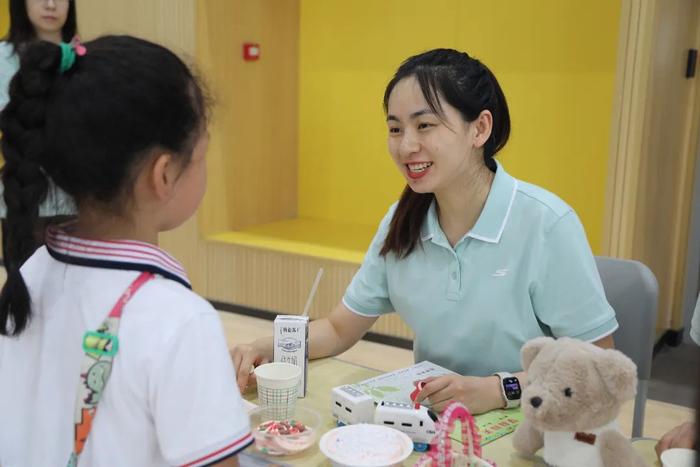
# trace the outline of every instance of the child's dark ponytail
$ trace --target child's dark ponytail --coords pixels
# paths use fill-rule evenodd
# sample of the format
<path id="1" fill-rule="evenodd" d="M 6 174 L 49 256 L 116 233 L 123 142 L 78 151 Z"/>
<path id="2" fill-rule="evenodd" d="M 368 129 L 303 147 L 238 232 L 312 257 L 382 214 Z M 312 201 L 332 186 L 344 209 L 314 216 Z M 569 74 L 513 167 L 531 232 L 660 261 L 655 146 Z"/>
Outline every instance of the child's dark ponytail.
<path id="1" fill-rule="evenodd" d="M 20 273 L 20 267 L 33 253 L 37 247 L 36 234 L 39 206 L 46 196 L 48 188 L 47 176 L 42 168 L 46 150 L 44 142 L 44 128 L 47 104 L 51 88 L 56 78 L 61 55 L 59 46 L 44 41 L 31 48 L 22 56 L 20 70 L 10 84 L 10 102 L 0 116 L 0 129 L 2 133 L 2 151 L 5 161 L 2 176 L 4 190 L 3 194 L 7 210 L 3 242 L 3 258 L 7 274 L 7 279 L 0 295 L 0 335 L 18 335 L 26 326 L 31 315 L 30 298 L 26 285 Z"/>

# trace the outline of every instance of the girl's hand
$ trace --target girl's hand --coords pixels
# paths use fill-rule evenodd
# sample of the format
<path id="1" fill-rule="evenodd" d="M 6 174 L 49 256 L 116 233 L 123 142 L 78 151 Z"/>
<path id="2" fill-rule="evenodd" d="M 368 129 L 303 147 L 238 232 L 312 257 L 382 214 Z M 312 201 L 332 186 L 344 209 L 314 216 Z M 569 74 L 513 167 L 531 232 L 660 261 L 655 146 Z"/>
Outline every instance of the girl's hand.
<path id="1" fill-rule="evenodd" d="M 253 372 L 253 368 L 269 362 L 273 360 L 273 351 L 272 338 L 263 338 L 252 343 L 235 346 L 230 352 L 234 367 L 240 392 L 244 393 L 248 386 L 255 383 L 255 376 Z"/>
<path id="2" fill-rule="evenodd" d="M 465 405 L 472 414 L 478 414 L 504 407 L 505 403 L 503 399 L 498 376 L 479 377 L 455 375 L 448 375 L 434 378 L 428 378 L 426 384 L 416 398 L 418 403 L 429 397 L 433 411 L 442 412 L 451 401 L 457 401 Z"/>

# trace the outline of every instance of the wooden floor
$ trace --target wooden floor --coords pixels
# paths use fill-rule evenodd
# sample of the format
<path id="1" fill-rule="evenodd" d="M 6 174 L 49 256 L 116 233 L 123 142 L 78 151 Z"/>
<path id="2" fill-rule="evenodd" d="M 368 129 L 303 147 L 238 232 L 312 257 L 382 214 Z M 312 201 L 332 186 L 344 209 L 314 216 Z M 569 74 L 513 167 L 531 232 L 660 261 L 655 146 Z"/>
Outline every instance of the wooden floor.
<path id="1" fill-rule="evenodd" d="M 338 357 L 348 362 L 385 371 L 401 368 L 413 364 L 413 356 L 411 351 L 365 341 L 361 341 L 352 348 Z M 644 436 L 658 438 L 677 425 L 685 421 L 693 419 L 693 411 L 687 408 L 648 399 L 647 403 Z M 272 321 L 260 319 L 224 312 L 220 314 L 229 345 L 233 346 L 237 343 L 247 343 L 259 337 L 270 336 L 272 332 Z M 629 435 L 631 433 L 633 405 L 631 400 L 623 408 L 619 421 L 623 431 Z"/>

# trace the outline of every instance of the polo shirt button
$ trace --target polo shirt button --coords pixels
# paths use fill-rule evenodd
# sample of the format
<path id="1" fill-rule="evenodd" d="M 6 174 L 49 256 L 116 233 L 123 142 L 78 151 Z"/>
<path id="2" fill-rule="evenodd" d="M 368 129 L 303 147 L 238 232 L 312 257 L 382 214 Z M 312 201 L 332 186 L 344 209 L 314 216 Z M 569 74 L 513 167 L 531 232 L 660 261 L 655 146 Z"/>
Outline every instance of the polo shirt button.
<path id="1" fill-rule="evenodd" d="M 457 274 L 456 272 L 452 272 L 451 274 L 451 278 L 454 280 L 458 279 L 457 278 Z"/>

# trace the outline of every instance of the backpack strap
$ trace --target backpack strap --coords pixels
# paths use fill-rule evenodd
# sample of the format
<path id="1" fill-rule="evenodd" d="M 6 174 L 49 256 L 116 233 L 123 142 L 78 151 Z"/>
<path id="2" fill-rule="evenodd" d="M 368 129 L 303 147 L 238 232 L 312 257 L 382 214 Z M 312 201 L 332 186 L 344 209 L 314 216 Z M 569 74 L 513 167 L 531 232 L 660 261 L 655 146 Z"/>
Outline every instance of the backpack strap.
<path id="1" fill-rule="evenodd" d="M 75 467 L 86 443 L 98 406 L 111 373 L 113 359 L 116 355 L 119 349 L 118 331 L 123 308 L 140 288 L 146 283 L 155 277 L 153 273 L 143 271 L 129 286 L 123 293 L 106 318 L 96 331 L 88 331 L 84 333 L 82 346 L 85 353 L 81 366 L 74 417 L 74 442 L 73 449 L 68 462 L 68 467 Z"/>

